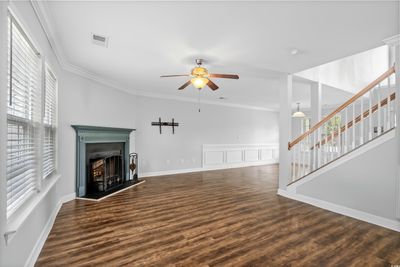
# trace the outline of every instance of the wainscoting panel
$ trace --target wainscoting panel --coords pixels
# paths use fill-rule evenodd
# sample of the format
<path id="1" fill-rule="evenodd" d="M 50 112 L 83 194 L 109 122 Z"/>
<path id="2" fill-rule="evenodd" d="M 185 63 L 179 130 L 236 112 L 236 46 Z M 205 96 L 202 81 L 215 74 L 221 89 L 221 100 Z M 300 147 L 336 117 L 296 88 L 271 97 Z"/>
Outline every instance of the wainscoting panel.
<path id="1" fill-rule="evenodd" d="M 259 155 L 259 150 L 253 149 L 249 149 L 244 151 L 245 153 L 245 161 L 248 162 L 255 162 L 260 160 Z"/>
<path id="2" fill-rule="evenodd" d="M 229 151 L 230 150 L 226 151 L 226 162 L 229 163 L 238 163 L 243 161 L 243 151 L 241 150 L 235 150 Z"/>
<path id="3" fill-rule="evenodd" d="M 279 148 L 278 144 L 229 144 L 217 145 L 207 144 L 203 146 L 203 168 L 212 168 L 219 169 L 233 167 L 238 167 L 255 165 L 270 164 L 277 163 L 279 156 L 278 152 Z"/>
<path id="4" fill-rule="evenodd" d="M 214 165 L 223 164 L 224 162 L 224 152 L 222 151 L 209 151 L 204 158 L 204 163 L 205 161 L 206 165 Z"/>

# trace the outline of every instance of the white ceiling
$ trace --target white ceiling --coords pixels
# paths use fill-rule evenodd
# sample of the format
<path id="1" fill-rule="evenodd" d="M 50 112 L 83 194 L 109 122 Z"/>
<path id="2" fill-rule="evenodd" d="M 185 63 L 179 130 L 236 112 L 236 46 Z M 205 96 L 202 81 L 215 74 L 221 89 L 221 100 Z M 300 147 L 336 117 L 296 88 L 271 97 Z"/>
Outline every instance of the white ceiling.
<path id="1" fill-rule="evenodd" d="M 185 82 L 185 78 L 160 79 L 159 75 L 188 73 L 193 66 L 194 58 L 204 58 L 210 72 L 240 74 L 240 80 L 214 80 L 220 87 L 219 91 L 203 90 L 202 95 L 203 99 L 268 108 L 278 108 L 279 90 L 276 85 L 277 78 L 283 73 L 293 73 L 340 58 L 382 45 L 382 40 L 398 33 L 397 23 L 397 2 L 328 2 L 308 2 L 304 1 L 288 2 L 235 2 L 223 1 L 205 2 L 195 1 L 181 2 L 163 1 L 159 2 L 151 1 L 144 2 L 132 1 L 115 2 L 99 1 L 80 2 L 54 1 L 44 3 L 55 40 L 67 62 L 106 80 L 113 81 L 125 90 L 146 94 L 168 95 L 174 97 L 197 98 L 197 92 L 192 86 L 183 91 L 177 91 L 178 87 Z M 93 45 L 91 41 L 91 32 L 110 37 L 108 49 Z M 308 84 L 296 83 L 294 98 L 306 98 L 303 93 L 308 89 Z M 294 56 L 289 52 L 296 47 L 300 52 Z M 216 100 L 222 95 L 228 100 Z M 333 95 L 331 90 L 325 95 Z M 334 98 L 330 97 L 328 101 L 332 102 Z"/>

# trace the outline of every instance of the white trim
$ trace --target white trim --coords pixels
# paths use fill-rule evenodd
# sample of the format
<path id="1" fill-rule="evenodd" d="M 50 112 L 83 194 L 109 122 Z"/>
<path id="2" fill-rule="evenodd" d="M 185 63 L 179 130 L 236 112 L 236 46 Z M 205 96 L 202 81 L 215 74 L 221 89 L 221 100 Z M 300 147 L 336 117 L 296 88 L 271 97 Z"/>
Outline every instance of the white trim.
<path id="1" fill-rule="evenodd" d="M 400 232 L 400 221 L 393 220 L 386 218 L 374 215 L 369 213 L 339 205 L 329 202 L 307 196 L 284 190 L 278 189 L 277 194 L 284 197 L 312 205 L 313 206 L 334 212 L 343 215 L 350 217 L 373 224 L 390 229 L 395 231 Z"/>
<path id="2" fill-rule="evenodd" d="M 65 203 L 74 199 L 75 199 L 75 193 L 71 193 L 62 197 L 56 207 L 53 211 L 47 222 L 40 235 L 26 262 L 24 266 L 27 267 L 33 267 L 43 247 L 52 228 L 59 211 L 64 203 Z"/>
<path id="3" fill-rule="evenodd" d="M 400 34 L 396 34 L 398 35 L 395 35 L 391 37 L 387 38 L 383 40 L 384 43 L 389 46 L 393 46 L 400 45 Z"/>
<path id="4" fill-rule="evenodd" d="M 327 164 L 326 166 L 323 166 L 319 169 L 303 178 L 288 186 L 287 189 L 289 191 L 296 192 L 297 187 L 312 180 L 329 171 L 343 164 L 348 162 L 348 161 L 361 155 L 374 148 L 379 146 L 388 141 L 395 138 L 395 132 L 396 128 L 386 133 L 378 137 L 356 149 Z"/>
<path id="5" fill-rule="evenodd" d="M 239 163 L 221 166 L 217 165 L 218 166 L 213 166 L 194 168 L 187 169 L 169 170 L 162 171 L 150 172 L 139 173 L 139 177 L 144 178 L 148 177 L 161 176 L 180 174 L 209 171 L 215 170 L 219 170 L 237 168 L 256 166 L 265 165 L 271 165 L 278 164 L 275 162 L 271 162 L 266 161 L 262 162 Z"/>

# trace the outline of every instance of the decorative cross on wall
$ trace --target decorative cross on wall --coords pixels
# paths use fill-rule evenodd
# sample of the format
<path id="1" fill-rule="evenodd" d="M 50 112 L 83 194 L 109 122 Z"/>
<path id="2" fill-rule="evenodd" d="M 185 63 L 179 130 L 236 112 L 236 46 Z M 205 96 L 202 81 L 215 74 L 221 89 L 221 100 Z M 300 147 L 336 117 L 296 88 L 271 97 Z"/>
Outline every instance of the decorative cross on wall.
<path id="1" fill-rule="evenodd" d="M 162 122 L 160 117 L 158 122 L 152 122 L 151 125 L 154 126 L 159 126 L 159 130 L 161 135 L 162 133 L 162 126 L 171 126 L 172 128 L 172 132 L 174 135 L 175 129 L 175 127 L 179 126 L 179 123 L 174 122 L 174 118 L 172 118 L 172 122 Z"/>

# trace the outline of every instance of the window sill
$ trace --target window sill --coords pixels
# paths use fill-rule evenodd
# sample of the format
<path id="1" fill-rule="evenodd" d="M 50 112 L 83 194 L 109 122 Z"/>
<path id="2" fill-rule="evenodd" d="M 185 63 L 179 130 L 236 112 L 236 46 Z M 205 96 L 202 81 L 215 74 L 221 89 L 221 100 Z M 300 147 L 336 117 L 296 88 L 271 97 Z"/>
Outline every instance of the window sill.
<path id="1" fill-rule="evenodd" d="M 60 174 L 56 174 L 42 181 L 48 180 L 44 184 L 42 189 L 39 193 L 35 194 L 29 202 L 24 205 L 9 218 L 7 222 L 6 231 L 4 234 L 7 246 L 9 244 L 17 232 L 20 227 L 25 223 L 27 219 L 36 207 L 54 186 L 60 178 L 61 176 Z"/>

